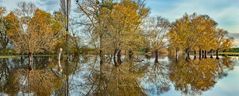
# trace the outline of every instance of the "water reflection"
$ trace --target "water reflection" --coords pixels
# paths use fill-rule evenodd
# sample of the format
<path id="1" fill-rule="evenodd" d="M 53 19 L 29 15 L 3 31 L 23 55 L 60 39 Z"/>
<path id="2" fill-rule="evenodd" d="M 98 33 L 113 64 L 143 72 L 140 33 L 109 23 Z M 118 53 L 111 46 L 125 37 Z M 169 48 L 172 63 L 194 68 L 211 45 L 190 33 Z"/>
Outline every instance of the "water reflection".
<path id="1" fill-rule="evenodd" d="M 85 73 L 81 78 L 78 78 L 81 80 L 78 80 L 80 84 L 83 84 L 80 86 L 76 86 L 79 87 L 75 89 L 77 89 L 84 90 L 80 92 L 82 95 L 99 96 L 127 96 L 131 95 L 140 96 L 146 95 L 142 89 L 140 84 L 139 79 L 143 77 L 147 66 L 139 65 L 141 64 L 136 64 L 133 62 L 125 62 L 123 63 L 119 66 L 115 66 L 114 64 L 108 63 L 99 64 L 99 61 L 95 58 L 92 63 L 88 63 L 84 70 L 83 70 L 78 74 Z"/>
<path id="2" fill-rule="evenodd" d="M 97 56 L 79 56 L 61 60 L 63 70 L 63 74 L 59 74 L 56 70 L 58 67 L 58 62 L 56 57 L 34 57 L 34 70 L 29 70 L 27 66 L 27 58 L 23 57 L 19 58 L 0 59 L 0 95 L 3 94 L 11 96 L 22 95 L 52 96 L 143 96 L 147 95 L 151 96 L 166 95 L 172 93 L 179 92 L 179 95 L 202 95 L 206 91 L 213 88 L 219 80 L 229 76 L 228 72 L 234 69 L 234 62 L 229 58 L 223 58 L 219 60 L 209 58 L 200 60 L 192 60 L 186 61 L 183 58 L 177 61 L 168 59 L 167 57 L 161 58 L 158 63 L 154 63 L 154 59 L 146 59 L 142 62 L 124 61 L 120 66 L 116 66 L 109 61 L 102 64 L 100 64 L 100 58 Z"/>
<path id="3" fill-rule="evenodd" d="M 141 82 L 143 86 L 143 88 L 147 94 L 148 95 L 161 95 L 166 92 L 170 90 L 170 82 L 168 74 L 169 69 L 168 71 L 168 68 L 169 62 L 161 61 L 162 62 L 158 63 L 147 62 L 146 65 L 149 65 L 147 71 L 144 75 L 144 78 L 141 79 Z M 161 58 L 162 61 L 165 58 Z"/>
<path id="4" fill-rule="evenodd" d="M 32 70 L 29 70 L 28 67 L 25 66 L 28 64 L 19 63 L 21 64 L 16 63 L 16 61 L 21 61 L 22 58 L 18 59 L 20 60 L 5 59 L 1 59 L 1 84 L 1 92 L 2 92 L 11 96 L 15 96 L 19 95 L 30 94 L 40 96 L 47 96 L 51 95 L 53 91 L 59 88 L 62 84 L 64 78 L 60 77 L 57 76 L 54 72 L 50 70 L 50 68 L 45 67 L 43 68 L 44 65 L 37 63 L 35 63 L 36 69 Z M 45 59 L 41 58 L 42 59 L 38 59 L 35 61 L 45 61 Z"/>
<path id="5" fill-rule="evenodd" d="M 225 58 L 222 60 L 210 59 L 194 60 L 186 61 L 182 60 L 178 61 L 174 61 L 170 66 L 169 68 L 170 72 L 169 73 L 169 77 L 173 84 L 176 89 L 182 92 L 182 94 L 191 95 L 189 96 L 201 95 L 202 93 L 203 92 L 208 90 L 213 87 L 216 83 L 218 79 L 222 79 L 223 77 L 227 76 L 227 72 L 223 71 L 225 70 L 224 67 L 231 68 L 233 67 L 233 64 L 231 63 L 229 58 Z"/>

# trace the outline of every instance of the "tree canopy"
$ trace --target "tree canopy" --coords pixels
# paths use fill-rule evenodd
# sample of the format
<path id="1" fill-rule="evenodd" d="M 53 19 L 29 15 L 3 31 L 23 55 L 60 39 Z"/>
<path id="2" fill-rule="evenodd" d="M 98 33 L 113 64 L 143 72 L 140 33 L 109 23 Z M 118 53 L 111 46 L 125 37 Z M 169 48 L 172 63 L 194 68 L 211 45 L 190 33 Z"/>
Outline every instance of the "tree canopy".
<path id="1" fill-rule="evenodd" d="M 201 49 L 208 50 L 215 49 L 213 50 L 222 49 L 226 49 L 231 47 L 232 46 L 231 41 L 232 43 L 231 38 L 228 37 L 226 31 L 219 28 L 216 26 L 218 25 L 216 21 L 215 21 L 207 15 L 198 15 L 195 13 L 191 15 L 189 15 L 187 14 L 182 17 L 174 22 L 173 23 L 168 33 L 168 35 L 171 49 L 172 48 L 178 48 L 182 50 L 188 49 L 193 50 L 197 50 Z"/>

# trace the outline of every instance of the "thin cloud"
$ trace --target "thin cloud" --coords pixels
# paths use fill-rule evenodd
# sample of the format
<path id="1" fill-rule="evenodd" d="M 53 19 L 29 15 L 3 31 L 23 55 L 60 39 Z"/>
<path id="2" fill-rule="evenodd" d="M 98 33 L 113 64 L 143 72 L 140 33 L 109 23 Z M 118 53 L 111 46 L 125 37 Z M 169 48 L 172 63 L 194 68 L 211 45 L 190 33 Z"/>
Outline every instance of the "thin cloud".
<path id="1" fill-rule="evenodd" d="M 239 0 L 148 0 L 147 3 L 148 3 L 147 6 L 151 8 L 151 16 L 155 16 L 156 15 L 166 17 L 171 21 L 175 21 L 176 19 L 180 18 L 186 13 L 191 14 L 195 12 L 199 14 L 206 14 L 208 15 L 219 23 L 219 27 L 221 27 L 227 30 L 232 33 L 239 33 L 239 8 Z"/>
<path id="2" fill-rule="evenodd" d="M 36 3 L 37 5 L 42 7 L 44 10 L 49 11 L 55 11 L 59 10 L 60 6 L 59 8 L 59 1 L 61 0 L 38 0 L 40 1 L 36 1 Z"/>
<path id="3" fill-rule="evenodd" d="M 20 2 L 24 1 L 25 2 L 31 2 L 35 4 L 38 8 L 48 11 L 52 12 L 55 11 L 59 10 L 59 0 L 16 0 L 18 1 L 14 0 L 0 0 L 0 6 L 7 7 L 5 8 L 9 11 L 11 11 L 17 8 L 17 3 Z"/>

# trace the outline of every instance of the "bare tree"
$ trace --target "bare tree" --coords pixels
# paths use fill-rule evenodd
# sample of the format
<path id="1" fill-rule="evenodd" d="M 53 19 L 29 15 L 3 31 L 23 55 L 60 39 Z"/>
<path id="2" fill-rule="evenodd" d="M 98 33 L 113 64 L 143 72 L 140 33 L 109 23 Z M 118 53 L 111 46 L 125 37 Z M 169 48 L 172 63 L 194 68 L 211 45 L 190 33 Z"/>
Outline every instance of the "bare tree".
<path id="1" fill-rule="evenodd" d="M 60 4 L 61 10 L 60 9 L 61 12 L 64 16 L 66 20 L 65 24 L 66 34 L 65 38 L 66 42 L 65 41 L 66 45 L 66 49 L 65 48 L 67 55 L 68 53 L 68 47 L 67 46 L 68 46 L 69 32 L 68 33 L 69 29 L 69 18 L 71 6 L 71 0 L 61 0 Z"/>
<path id="2" fill-rule="evenodd" d="M 167 44 L 166 39 L 167 39 L 167 35 L 166 37 L 168 31 L 170 27 L 170 23 L 167 19 L 160 17 L 149 17 L 149 18 L 145 20 L 144 25 L 142 26 L 144 30 L 144 33 L 143 33 L 146 37 L 149 44 L 149 48 L 152 49 L 155 55 L 155 63 L 158 63 L 158 54 L 160 49 L 165 48 L 166 48 Z"/>
<path id="3" fill-rule="evenodd" d="M 33 3 L 29 2 L 20 2 L 16 5 L 18 6 L 17 10 L 16 8 L 14 12 L 17 14 L 15 15 L 18 15 L 20 17 L 32 17 L 33 16 L 35 11 L 37 8 Z"/>

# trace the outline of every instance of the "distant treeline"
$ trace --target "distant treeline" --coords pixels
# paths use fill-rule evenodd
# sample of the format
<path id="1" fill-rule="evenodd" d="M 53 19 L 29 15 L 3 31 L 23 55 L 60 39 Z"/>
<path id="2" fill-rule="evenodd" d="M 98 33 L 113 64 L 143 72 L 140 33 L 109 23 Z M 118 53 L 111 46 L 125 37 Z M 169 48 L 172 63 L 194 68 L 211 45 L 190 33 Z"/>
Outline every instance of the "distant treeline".
<path id="1" fill-rule="evenodd" d="M 239 52 L 239 48 L 231 48 L 226 51 L 224 52 Z"/>
<path id="2" fill-rule="evenodd" d="M 76 51 L 77 50 L 69 50 L 69 53 L 72 54 L 97 54 L 97 49 L 95 48 L 89 48 L 83 47 L 85 48 L 80 48 Z M 17 53 L 14 49 L 0 49 L 0 56 L 3 55 L 26 55 L 29 53 L 20 53 L 22 54 Z M 133 50 L 139 53 L 140 54 L 142 54 L 149 51 L 149 49 L 147 48 L 140 48 L 137 50 Z M 58 53 L 48 52 L 42 52 L 38 53 L 33 53 L 35 54 L 39 54 L 40 55 L 42 54 L 53 55 Z"/>

